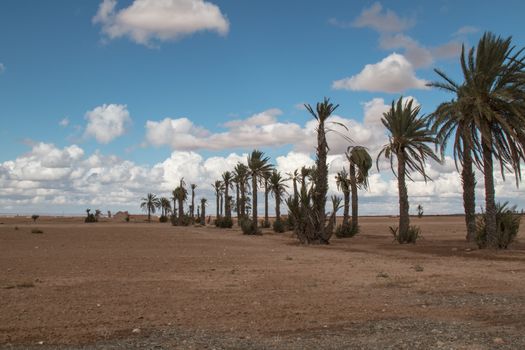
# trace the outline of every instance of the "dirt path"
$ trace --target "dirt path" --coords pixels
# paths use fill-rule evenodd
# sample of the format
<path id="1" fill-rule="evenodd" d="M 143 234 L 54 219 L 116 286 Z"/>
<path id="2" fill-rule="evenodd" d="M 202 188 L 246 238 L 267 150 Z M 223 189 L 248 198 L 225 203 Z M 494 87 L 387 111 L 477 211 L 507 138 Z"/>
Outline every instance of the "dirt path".
<path id="1" fill-rule="evenodd" d="M 129 348 L 254 348 L 312 349 L 321 348 L 456 348 L 461 349 L 525 348 L 525 245 L 519 242 L 506 251 L 479 251 L 463 242 L 464 231 L 462 217 L 427 217 L 413 222 L 421 225 L 424 238 L 415 245 L 399 245 L 392 242 L 387 228 L 396 221 L 390 218 L 363 218 L 361 233 L 353 239 L 333 239 L 331 245 L 322 247 L 302 247 L 288 234 L 251 237 L 241 235 L 239 230 L 219 230 L 215 228 L 183 228 L 160 224 L 134 223 L 112 223 L 84 224 L 76 220 L 45 220 L 35 225 L 20 219 L 5 219 L 0 229 L 0 348 L 80 348 L 84 349 Z M 37 226 L 44 234 L 30 233 Z"/>

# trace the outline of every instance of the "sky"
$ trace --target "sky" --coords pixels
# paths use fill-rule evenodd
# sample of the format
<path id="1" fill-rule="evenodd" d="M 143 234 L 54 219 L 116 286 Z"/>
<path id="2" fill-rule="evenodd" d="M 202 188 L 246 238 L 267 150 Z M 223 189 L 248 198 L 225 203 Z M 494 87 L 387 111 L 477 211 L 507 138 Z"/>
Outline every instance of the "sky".
<path id="1" fill-rule="evenodd" d="M 208 213 L 215 213 L 211 184 L 256 147 L 270 156 L 277 169 L 285 173 L 314 162 L 315 124 L 303 104 L 315 104 L 326 96 L 339 106 L 332 119 L 348 127 L 347 135 L 355 145 L 366 145 L 374 159 L 388 137 L 379 120 L 395 98 L 415 99 L 426 115 L 452 96 L 425 86 L 438 78 L 433 70 L 438 67 L 460 83 L 459 56 L 462 44 L 469 50 L 486 30 L 512 39 L 519 48 L 525 46 L 522 18 L 525 6 L 521 1 L 462 1 L 341 1 L 129 0 L 55 1 L 3 0 L 0 4 L 0 214 L 81 214 L 86 208 L 137 213 L 141 199 L 149 192 L 168 197 L 180 178 L 197 185 L 197 198 L 209 198 Z M 427 213 L 461 213 L 461 182 L 450 153 L 442 164 L 430 163 L 426 167 L 433 181 L 426 183 L 418 176 L 408 185 L 412 213 L 420 203 Z M 397 184 L 385 160 L 371 174 L 369 191 L 360 191 L 360 211 L 367 215 L 397 213 Z M 334 175 L 347 165 L 344 154 L 349 142 L 333 132 L 329 136 L 330 194 L 336 193 Z M 517 188 L 513 174 L 507 174 L 505 182 L 496 171 L 496 192 L 498 199 L 525 207 L 524 186 Z M 483 206 L 483 180 L 478 172 L 477 196 L 478 210 Z"/>

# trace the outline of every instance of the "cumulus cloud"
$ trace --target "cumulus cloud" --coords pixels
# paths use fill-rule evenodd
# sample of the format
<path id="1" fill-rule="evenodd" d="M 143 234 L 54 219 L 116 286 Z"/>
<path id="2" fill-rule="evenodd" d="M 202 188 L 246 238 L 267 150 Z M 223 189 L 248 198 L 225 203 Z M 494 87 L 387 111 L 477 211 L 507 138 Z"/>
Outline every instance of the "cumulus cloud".
<path id="1" fill-rule="evenodd" d="M 100 143 L 106 144 L 110 142 L 114 139 L 124 134 L 127 126 L 132 122 L 126 105 L 112 104 L 105 104 L 85 113 L 85 118 L 88 122 L 84 134 L 85 138 L 93 137 Z"/>
<path id="2" fill-rule="evenodd" d="M 136 43 L 151 46 L 153 41 L 161 41 L 176 40 L 200 31 L 213 31 L 225 36 L 229 30 L 229 22 L 218 6 L 203 0 L 135 0 L 128 7 L 116 10 L 117 0 L 103 0 L 99 7 L 97 14 L 93 18 L 93 23 L 102 25 L 102 31 L 107 38 L 112 39 L 127 36 Z"/>
<path id="3" fill-rule="evenodd" d="M 232 153 L 226 156 L 205 157 L 193 151 L 173 151 L 165 160 L 151 166 L 143 166 L 115 156 L 96 153 L 88 155 L 79 147 L 75 145 L 59 148 L 52 144 L 35 143 L 29 152 L 13 160 L 0 163 L 0 213 L 13 212 L 38 213 L 58 213 L 62 211 L 80 214 L 87 208 L 116 211 L 129 210 L 133 213 L 139 212 L 140 199 L 149 191 L 168 198 L 182 176 L 189 183 L 197 184 L 197 198 L 209 198 L 208 214 L 215 211 L 214 194 L 211 185 L 224 171 L 232 169 L 237 162 L 246 162 L 247 154 Z M 452 158 L 447 157 L 443 165 L 431 162 L 426 165 L 426 171 L 434 181 L 425 183 L 421 177 L 414 176 L 415 182 L 410 182 L 408 189 L 412 208 L 422 203 L 427 213 L 458 213 L 462 212 L 460 179 Z M 369 191 L 360 191 L 360 213 L 365 214 L 395 214 L 397 210 L 397 184 L 389 169 L 378 173 L 374 167 L 371 172 Z M 508 200 L 524 207 L 525 182 L 516 190 L 512 174 L 504 182 L 498 171 L 495 171 L 496 193 L 499 200 Z M 297 168 L 314 164 L 312 154 L 294 151 L 275 158 L 276 168 L 283 173 L 291 172 Z M 328 157 L 329 167 L 329 194 L 338 194 L 335 184 L 335 174 L 349 164 L 343 154 L 332 154 Z M 476 189 L 478 209 L 483 203 L 483 179 L 480 172 L 476 172 L 478 183 Z M 377 154 L 371 150 L 373 159 Z M 270 212 L 274 211 L 272 200 Z M 262 214 L 262 201 L 260 208 Z"/>
<path id="4" fill-rule="evenodd" d="M 200 149 L 219 150 L 237 148 L 250 148 L 268 146 L 283 146 L 301 138 L 303 134 L 300 126 L 294 123 L 282 123 L 277 121 L 277 116 L 283 113 L 277 109 L 271 109 L 254 115 L 246 119 L 229 121 L 223 125 L 228 129 L 223 132 L 213 133 L 202 127 L 194 125 L 192 121 L 186 118 L 171 119 L 167 118 L 161 121 L 146 121 L 146 141 L 156 146 L 168 145 L 177 150 L 195 150 Z"/>
<path id="5" fill-rule="evenodd" d="M 399 16 L 394 12 L 388 9 L 384 11 L 382 5 L 376 1 L 370 8 L 365 8 L 360 15 L 353 21 L 352 26 L 360 28 L 366 27 L 371 28 L 379 32 L 401 32 L 411 27 L 415 24 L 415 19 L 403 18 Z"/>
<path id="6" fill-rule="evenodd" d="M 357 91 L 384 92 L 391 93 L 399 93 L 411 89 L 426 89 L 427 81 L 418 78 L 415 73 L 412 65 L 403 55 L 394 53 L 377 63 L 366 65 L 361 72 L 353 76 L 339 80 L 334 81 L 331 88 L 338 89 L 343 89 Z"/>

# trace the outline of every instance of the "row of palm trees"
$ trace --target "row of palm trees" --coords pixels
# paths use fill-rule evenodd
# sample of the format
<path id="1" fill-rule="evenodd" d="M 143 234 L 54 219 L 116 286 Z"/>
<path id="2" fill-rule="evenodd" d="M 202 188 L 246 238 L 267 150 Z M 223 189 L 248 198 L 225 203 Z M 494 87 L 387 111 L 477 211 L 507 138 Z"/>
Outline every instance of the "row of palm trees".
<path id="1" fill-rule="evenodd" d="M 467 240 L 472 241 L 476 236 L 475 191 L 476 180 L 474 170 L 474 165 L 483 173 L 485 189 L 485 219 L 488 247 L 496 247 L 497 226 L 494 181 L 494 161 L 498 162 L 503 176 L 507 170 L 513 170 L 517 186 L 521 178 L 521 162 L 525 160 L 525 57 L 523 49 L 517 50 L 512 44 L 511 38 L 502 38 L 486 32 L 479 41 L 476 48 L 472 48 L 466 53 L 463 46 L 460 61 L 464 82 L 457 83 L 440 70 L 435 70 L 442 80 L 428 85 L 453 93 L 455 98 L 442 104 L 430 115 L 420 115 L 421 107 L 410 100 L 403 102 L 402 98 L 392 102 L 390 109 L 383 116 L 381 120 L 388 133 L 389 141 L 381 149 L 376 160 L 378 171 L 380 158 L 388 159 L 392 171 L 398 182 L 399 206 L 399 225 L 397 229 L 400 234 L 410 231 L 409 203 L 406 181 L 413 180 L 413 174 L 420 174 L 425 181 L 431 180 L 426 173 L 425 166 L 428 160 L 441 162 L 449 142 L 453 140 L 453 153 L 457 168 L 461 165 L 461 175 L 467 234 Z M 258 219 L 257 204 L 259 185 L 264 189 L 265 214 L 264 223 L 268 225 L 268 200 L 270 193 L 275 198 L 276 220 L 280 220 L 281 204 L 287 192 L 286 180 L 292 180 L 294 199 L 309 191 L 312 213 L 317 216 L 314 230 L 324 233 L 326 196 L 328 187 L 326 124 L 336 107 L 326 99 L 314 109 L 308 105 L 304 106 L 318 121 L 317 134 L 317 157 L 315 168 L 302 167 L 284 177 L 272 165 L 268 156 L 256 149 L 248 156 L 246 164 L 238 163 L 232 171 L 227 171 L 212 185 L 216 194 L 217 218 L 224 216 L 231 219 L 233 198 L 230 191 L 235 189 L 235 208 L 239 219 L 248 218 L 251 209 L 251 220 L 257 229 Z M 368 175 L 373 161 L 365 147 L 351 145 L 346 154 L 349 163 L 348 172 L 343 168 L 336 176 L 337 187 L 342 191 L 344 200 L 343 225 L 349 225 L 350 194 L 352 205 L 351 230 L 358 230 L 358 189 L 368 189 Z M 180 217 L 187 194 L 183 180 L 173 193 L 173 198 L 178 200 Z M 192 185 L 192 203 L 190 212 L 193 217 L 195 185 Z M 334 197 L 334 213 L 338 208 L 338 200 Z M 153 207 L 143 203 L 149 214 Z"/>

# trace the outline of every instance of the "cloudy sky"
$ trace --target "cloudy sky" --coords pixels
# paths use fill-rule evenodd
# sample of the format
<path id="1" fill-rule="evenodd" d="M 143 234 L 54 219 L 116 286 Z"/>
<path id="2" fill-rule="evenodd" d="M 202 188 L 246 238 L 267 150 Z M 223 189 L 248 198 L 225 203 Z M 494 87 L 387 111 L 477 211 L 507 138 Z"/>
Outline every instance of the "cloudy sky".
<path id="1" fill-rule="evenodd" d="M 0 213 L 82 213 L 86 208 L 138 212 L 140 199 L 149 191 L 167 197 L 180 178 L 198 185 L 197 196 L 210 198 L 209 212 L 215 211 L 211 183 L 256 147 L 267 153 L 283 173 L 313 162 L 315 125 L 302 104 L 314 104 L 326 95 L 340 105 L 333 119 L 346 125 L 353 143 L 367 146 L 374 157 L 387 138 L 379 120 L 393 99 L 403 96 L 417 100 L 425 114 L 452 96 L 425 87 L 427 82 L 436 79 L 436 66 L 460 81 L 458 58 L 462 43 L 470 48 L 486 30 L 512 38 L 519 47 L 525 46 L 522 18 L 525 6 L 521 1 L 474 1 L 391 2 L 351 1 L 125 0 L 72 1 L 3 0 L 0 7 Z M 421 203 L 427 213 L 456 213 L 462 211 L 460 179 L 450 155 L 443 165 L 427 164 L 428 172 L 434 181 L 426 184 L 419 178 L 408 186 L 412 211 Z M 362 214 L 394 214 L 397 210 L 397 188 L 388 166 L 383 162 L 371 173 L 371 191 L 360 193 Z M 349 142 L 334 133 L 329 136 L 330 152 L 331 191 L 335 190 L 333 175 L 346 165 L 343 154 Z M 512 173 L 504 180 L 497 174 L 497 197 L 525 207 L 525 187 L 516 188 Z M 478 211 L 483 201 L 483 182 L 478 178 Z"/>

